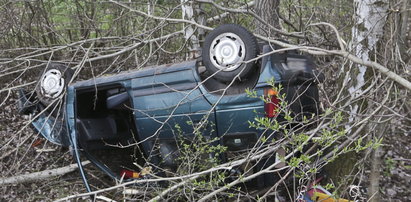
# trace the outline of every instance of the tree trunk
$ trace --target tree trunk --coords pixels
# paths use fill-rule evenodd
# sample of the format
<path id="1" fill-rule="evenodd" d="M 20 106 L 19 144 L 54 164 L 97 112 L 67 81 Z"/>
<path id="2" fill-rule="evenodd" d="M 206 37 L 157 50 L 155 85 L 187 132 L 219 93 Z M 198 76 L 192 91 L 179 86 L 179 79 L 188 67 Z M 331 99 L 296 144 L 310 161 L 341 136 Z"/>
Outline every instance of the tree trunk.
<path id="1" fill-rule="evenodd" d="M 358 57 L 365 61 L 373 61 L 378 60 L 374 56 L 377 51 L 377 44 L 383 36 L 384 28 L 386 22 L 389 5 L 389 0 L 354 0 L 355 11 L 355 15 L 354 17 L 355 23 L 352 29 L 352 49 Z M 361 95 L 363 91 L 367 86 L 367 80 L 371 79 L 369 75 L 367 75 L 367 67 L 360 65 L 353 68 L 348 75 L 347 73 L 349 84 L 348 93 L 353 100 L 358 99 Z M 371 158 L 371 167 L 370 184 L 368 192 L 371 201 L 380 201 L 379 194 L 378 195 L 380 172 L 379 174 L 381 148 L 379 148 L 375 151 L 372 151 Z M 358 101 L 351 104 L 350 107 L 349 124 L 358 120 L 357 114 L 366 111 L 366 109 L 373 106 L 368 104 L 366 100 L 360 99 Z M 375 134 L 383 134 L 383 132 L 375 131 Z M 367 128 L 374 128 L 370 124 Z M 377 127 L 375 128 L 383 130 L 383 128 Z M 365 128 L 364 134 L 368 131 Z"/>
<path id="2" fill-rule="evenodd" d="M 354 0 L 355 6 L 355 26 L 353 26 L 352 33 L 353 38 L 352 39 L 353 49 L 356 55 L 365 61 L 370 60 L 370 51 L 375 50 L 378 41 L 381 37 L 383 33 L 383 28 L 386 21 L 386 17 L 388 9 L 388 0 Z M 349 88 L 349 92 L 352 98 L 356 98 L 361 93 L 363 88 L 365 84 L 365 79 L 364 79 L 367 67 L 363 66 L 359 66 L 358 71 L 355 76 L 355 81 L 353 85 Z M 357 109 L 359 108 L 355 106 L 353 110 Z"/>
<path id="3" fill-rule="evenodd" d="M 279 10 L 280 0 L 256 0 L 255 3 L 255 11 L 257 15 L 261 17 L 264 21 L 265 22 L 262 22 L 256 19 L 255 21 L 256 27 L 256 33 L 261 35 L 264 36 L 278 37 L 279 35 L 272 30 L 271 31 L 270 27 L 266 25 L 268 24 L 278 29 L 281 29 L 279 18 Z"/>
<path id="4" fill-rule="evenodd" d="M 403 0 L 400 12 L 401 12 L 400 24 L 399 39 L 400 51 L 403 58 L 406 61 L 410 60 L 410 56 L 407 52 L 407 46 L 409 46 L 409 43 L 407 37 L 411 39 L 411 35 L 410 33 L 411 29 L 411 25 L 409 21 L 411 10 L 411 4 L 409 0 Z"/>
<path id="5" fill-rule="evenodd" d="M 185 39 L 188 40 L 189 44 L 189 52 L 188 59 L 193 59 L 199 57 L 201 54 L 200 37 L 201 39 L 204 35 L 204 30 L 200 28 L 197 28 L 193 25 L 188 25 L 186 24 L 184 29 L 185 35 Z M 205 18 L 203 14 L 202 13 L 201 4 L 188 0 L 181 0 L 182 6 L 181 5 L 182 11 L 182 18 L 188 20 L 196 22 L 199 24 L 205 24 Z"/>
<path id="6" fill-rule="evenodd" d="M 377 147 L 371 154 L 371 168 L 370 172 L 368 192 L 369 200 L 371 202 L 376 202 L 380 201 L 380 196 L 379 191 L 380 185 L 379 187 L 380 177 L 381 173 L 380 172 L 382 151 L 382 147 Z M 377 131 L 374 132 L 374 136 L 378 138 L 380 138 L 384 136 L 386 129 L 387 124 L 385 123 L 384 123 L 376 127 Z"/>
<path id="7" fill-rule="evenodd" d="M 373 61 L 377 60 L 374 56 L 377 51 L 377 44 L 382 37 L 384 31 L 384 27 L 388 10 L 388 0 L 354 0 L 354 25 L 352 29 L 352 42 L 351 51 L 364 61 Z M 368 83 L 372 79 L 371 74 L 367 74 L 367 66 L 351 64 L 346 74 L 343 82 L 347 82 L 348 91 L 346 92 L 352 100 L 347 110 L 349 111 L 348 120 L 346 125 L 347 133 L 352 133 L 350 129 L 353 123 L 358 123 L 362 118 L 357 114 L 363 114 L 375 105 L 367 103 L 367 100 L 362 98 L 362 94 Z M 340 180 L 346 179 L 346 183 L 352 182 L 347 175 L 350 173 L 355 173 L 356 165 L 360 157 L 357 153 L 351 152 L 340 157 L 330 164 L 325 167 L 329 178 L 339 186 L 348 185 Z M 380 166 L 380 156 L 381 150 L 372 152 L 370 161 L 371 165 L 370 187 L 367 193 L 374 194 L 371 201 L 379 201 L 378 190 L 378 186 L 380 176 L 378 171 Z M 373 128 L 381 129 L 378 127 L 373 127 L 368 124 L 359 135 L 364 136 Z M 374 131 L 374 134 L 383 134 L 379 131 Z"/>

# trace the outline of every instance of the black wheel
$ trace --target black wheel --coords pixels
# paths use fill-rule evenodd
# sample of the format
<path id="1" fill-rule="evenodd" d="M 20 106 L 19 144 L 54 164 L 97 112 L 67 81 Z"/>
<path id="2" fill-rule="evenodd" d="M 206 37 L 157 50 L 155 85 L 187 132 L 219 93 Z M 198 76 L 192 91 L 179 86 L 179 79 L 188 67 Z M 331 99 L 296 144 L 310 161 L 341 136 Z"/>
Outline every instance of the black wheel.
<path id="1" fill-rule="evenodd" d="M 202 56 L 203 62 L 207 70 L 212 74 L 216 73 L 215 78 L 224 82 L 231 81 L 238 75 L 239 79 L 242 79 L 248 76 L 252 71 L 251 71 L 256 65 L 256 61 L 245 63 L 244 62 L 256 57 L 258 53 L 258 45 L 255 36 L 243 27 L 235 24 L 225 24 L 216 28 L 206 36 L 202 52 Z"/>
<path id="2" fill-rule="evenodd" d="M 38 83 L 36 89 L 37 96 L 40 102 L 46 106 L 50 105 L 55 99 L 59 97 L 65 92 L 66 88 L 72 77 L 74 72 L 73 70 L 66 66 L 61 64 L 51 63 L 47 67 L 41 75 Z"/>

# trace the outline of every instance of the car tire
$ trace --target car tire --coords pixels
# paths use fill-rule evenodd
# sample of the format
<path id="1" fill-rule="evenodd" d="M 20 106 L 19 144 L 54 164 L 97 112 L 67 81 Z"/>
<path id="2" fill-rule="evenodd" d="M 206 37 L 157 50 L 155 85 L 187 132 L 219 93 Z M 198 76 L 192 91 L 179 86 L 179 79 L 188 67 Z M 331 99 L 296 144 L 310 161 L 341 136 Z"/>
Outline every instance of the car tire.
<path id="1" fill-rule="evenodd" d="M 256 67 L 257 61 L 243 63 L 256 57 L 258 53 L 258 44 L 255 36 L 245 28 L 239 25 L 233 24 L 225 24 L 216 28 L 207 35 L 203 46 L 202 55 L 203 64 L 212 76 L 213 74 L 216 79 L 225 82 L 227 82 L 237 78 L 241 80 L 248 76 L 253 72 L 252 70 Z"/>
<path id="2" fill-rule="evenodd" d="M 52 63 L 47 66 L 47 67 L 42 73 L 39 78 L 38 83 L 36 87 L 36 93 L 39 100 L 43 105 L 47 106 L 53 103 L 53 101 L 63 95 L 66 90 L 67 86 L 74 74 L 74 70 L 62 64 Z"/>

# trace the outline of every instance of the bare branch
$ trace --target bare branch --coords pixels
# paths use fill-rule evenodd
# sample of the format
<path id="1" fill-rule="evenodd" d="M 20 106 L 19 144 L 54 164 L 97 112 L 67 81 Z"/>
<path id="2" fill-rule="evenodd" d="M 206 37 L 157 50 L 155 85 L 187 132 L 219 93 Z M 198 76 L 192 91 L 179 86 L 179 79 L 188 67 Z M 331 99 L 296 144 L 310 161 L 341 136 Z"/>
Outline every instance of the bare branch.
<path id="1" fill-rule="evenodd" d="M 21 175 L 19 175 L 7 178 L 0 178 L 0 185 L 5 186 L 3 185 L 26 183 L 35 181 L 44 180 L 50 178 L 55 177 L 69 173 L 74 171 L 78 168 L 78 164 L 72 164 L 65 167 L 58 168 L 49 170 L 46 170 L 38 172 Z M 84 166 L 90 163 L 90 161 L 86 161 L 82 162 L 83 167 Z"/>

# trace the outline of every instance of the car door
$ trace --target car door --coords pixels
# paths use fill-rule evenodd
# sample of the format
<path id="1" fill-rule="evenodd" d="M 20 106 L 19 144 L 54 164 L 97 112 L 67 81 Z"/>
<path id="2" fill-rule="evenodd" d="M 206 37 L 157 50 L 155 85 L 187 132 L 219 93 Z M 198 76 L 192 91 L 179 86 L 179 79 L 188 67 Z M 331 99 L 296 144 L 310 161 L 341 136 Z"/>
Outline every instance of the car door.
<path id="1" fill-rule="evenodd" d="M 176 146 L 167 144 L 177 144 L 179 136 L 188 139 L 192 138 L 195 128 L 202 124 L 201 131 L 203 135 L 211 138 L 216 135 L 215 122 L 215 116 L 211 104 L 206 100 L 197 86 L 197 80 L 195 76 L 195 61 L 157 68 L 153 74 L 138 78 L 132 79 L 131 83 L 133 100 L 134 113 L 139 140 L 142 144 L 147 156 L 151 156 L 154 145 L 164 143 L 164 147 L 172 147 Z"/>
<path id="2" fill-rule="evenodd" d="M 270 56 L 267 56 L 262 59 L 262 67 L 260 71 L 255 73 L 245 81 L 234 83 L 231 87 L 227 88 L 227 85 L 221 85 L 217 88 L 226 89 L 223 93 L 214 93 L 220 91 L 217 89 L 210 90 L 210 88 L 215 88 L 217 80 L 210 79 L 201 86 L 201 90 L 208 101 L 215 106 L 216 122 L 218 134 L 223 145 L 227 146 L 229 150 L 242 150 L 254 146 L 260 136 L 265 133 L 265 130 L 260 128 L 250 127 L 250 122 L 254 121 L 256 117 L 263 117 L 267 115 L 266 108 L 266 103 L 260 98 L 263 96 L 267 96 L 265 94 L 268 89 L 272 88 L 269 84 L 270 80 L 280 81 L 279 73 L 273 67 Z M 255 92 L 254 96 L 251 96 L 246 93 L 246 89 L 249 89 Z M 266 137 L 271 138 L 270 133 L 268 132 Z"/>
<path id="3" fill-rule="evenodd" d="M 257 93 L 257 97 L 252 97 L 247 95 L 243 89 L 243 93 L 231 95 L 227 95 L 211 93 L 206 87 L 202 85 L 201 88 L 207 100 L 215 107 L 216 127 L 219 139 L 221 144 L 227 147 L 228 150 L 233 151 L 241 150 L 253 147 L 260 135 L 262 134 L 263 130 L 251 127 L 249 122 L 254 120 L 255 117 L 264 116 L 264 102 L 259 97 L 263 95 L 264 87 L 258 87 L 254 89 Z"/>

